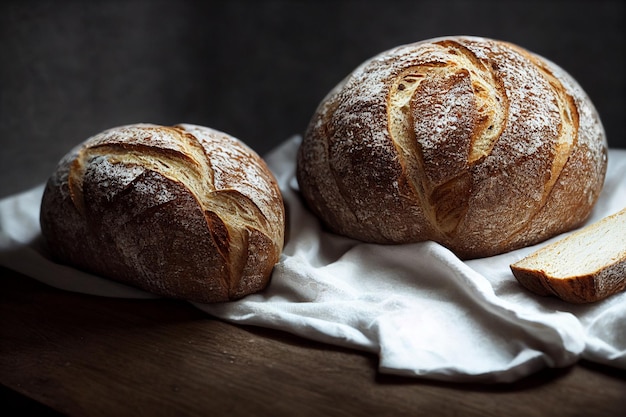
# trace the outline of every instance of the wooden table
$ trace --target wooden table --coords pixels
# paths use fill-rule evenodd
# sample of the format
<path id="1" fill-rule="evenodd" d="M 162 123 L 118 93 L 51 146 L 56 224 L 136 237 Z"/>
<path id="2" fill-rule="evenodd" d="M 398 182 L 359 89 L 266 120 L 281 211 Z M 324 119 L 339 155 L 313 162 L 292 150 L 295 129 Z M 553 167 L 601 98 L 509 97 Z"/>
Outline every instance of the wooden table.
<path id="1" fill-rule="evenodd" d="M 0 413 L 18 407 L 35 409 L 42 415 L 99 416 L 378 416 L 538 416 L 626 416 L 626 376 L 624 372 L 584 362 L 567 369 L 547 369 L 513 384 L 485 385 L 443 383 L 411 378 L 383 375 L 377 372 L 377 356 L 313 342 L 280 331 L 232 325 L 211 317 L 186 303 L 172 300 L 132 300 L 97 297 L 58 290 L 4 268 L 0 269 L 0 374 L 5 396 Z"/>

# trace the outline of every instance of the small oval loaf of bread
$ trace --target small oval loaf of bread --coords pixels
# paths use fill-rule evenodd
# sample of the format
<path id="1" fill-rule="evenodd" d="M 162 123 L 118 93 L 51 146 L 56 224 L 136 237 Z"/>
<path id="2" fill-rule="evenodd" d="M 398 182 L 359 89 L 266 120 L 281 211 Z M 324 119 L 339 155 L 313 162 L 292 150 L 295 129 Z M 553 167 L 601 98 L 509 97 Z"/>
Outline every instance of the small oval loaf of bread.
<path id="1" fill-rule="evenodd" d="M 301 192 L 312 211 L 333 231 L 362 241 L 382 243 L 402 243 L 432 240 L 441 243 L 463 259 L 494 255 L 535 243 L 582 224 L 587 218 L 602 188 L 607 164 L 607 144 L 602 124 L 590 100 L 575 80 L 553 63 L 510 43 L 475 37 L 446 37 L 401 46 L 378 55 L 362 64 L 325 97 L 314 114 L 303 139 L 297 159 L 297 178 Z"/>
<path id="2" fill-rule="evenodd" d="M 42 200 L 40 219 L 43 236 L 53 257 L 59 261 L 163 296 L 201 302 L 218 302 L 236 299 L 261 290 L 267 285 L 272 269 L 278 260 L 284 244 L 285 212 L 277 182 L 262 159 L 242 142 L 226 134 L 209 128 L 191 125 L 165 126 L 139 124 L 113 128 L 91 137 L 64 157 L 47 183 Z"/>
<path id="3" fill-rule="evenodd" d="M 541 248 L 510 266 L 511 270 L 519 283 L 536 294 L 555 296 L 572 303 L 587 303 L 601 300 L 626 289 L 626 207 L 621 211 L 576 231 L 564 238 Z"/>

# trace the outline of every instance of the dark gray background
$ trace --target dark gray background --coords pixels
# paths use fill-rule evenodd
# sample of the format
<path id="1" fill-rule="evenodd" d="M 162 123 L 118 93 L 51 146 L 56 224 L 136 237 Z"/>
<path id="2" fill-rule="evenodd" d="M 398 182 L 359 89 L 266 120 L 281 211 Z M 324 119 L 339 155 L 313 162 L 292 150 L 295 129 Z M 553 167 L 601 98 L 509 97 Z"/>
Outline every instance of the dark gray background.
<path id="1" fill-rule="evenodd" d="M 108 127 L 137 122 L 168 124 L 185 122 L 207 125 L 239 137 L 262 155 L 295 133 L 303 132 L 316 106 L 328 90 L 364 60 L 394 46 L 437 36 L 460 34 L 485 36 L 511 41 L 551 59 L 573 75 L 592 98 L 601 115 L 611 147 L 626 148 L 624 129 L 624 4 L 622 0 L 570 1 L 295 1 L 3 1 L 0 6 L 0 179 L 0 198 L 45 181 L 59 159 L 75 144 Z"/>

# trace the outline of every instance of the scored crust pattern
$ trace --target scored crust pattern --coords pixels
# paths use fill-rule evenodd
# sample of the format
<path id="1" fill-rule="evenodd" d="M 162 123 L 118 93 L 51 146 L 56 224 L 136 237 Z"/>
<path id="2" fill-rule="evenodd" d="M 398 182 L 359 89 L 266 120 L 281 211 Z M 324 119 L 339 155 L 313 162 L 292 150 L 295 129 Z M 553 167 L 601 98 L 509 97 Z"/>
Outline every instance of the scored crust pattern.
<path id="1" fill-rule="evenodd" d="M 87 140 L 63 159 L 48 184 L 42 203 L 42 230 L 55 257 L 88 270 L 164 295 L 204 302 L 225 301 L 258 291 L 266 285 L 272 268 L 277 261 L 283 245 L 285 216 L 281 195 L 275 180 L 260 157 L 235 138 L 209 128 L 191 125 L 168 127 L 145 124 L 138 124 L 110 129 Z"/>
<path id="2" fill-rule="evenodd" d="M 463 257 L 487 256 L 536 242 L 581 224 L 587 217 L 602 187 L 606 166 L 606 141 L 600 120 L 591 102 L 576 82 L 555 64 L 510 43 L 475 37 L 445 37 L 398 47 L 367 60 L 324 98 L 313 117 L 299 151 L 297 172 L 300 189 L 311 209 L 334 231 L 368 242 L 397 243 L 436 240 Z"/>

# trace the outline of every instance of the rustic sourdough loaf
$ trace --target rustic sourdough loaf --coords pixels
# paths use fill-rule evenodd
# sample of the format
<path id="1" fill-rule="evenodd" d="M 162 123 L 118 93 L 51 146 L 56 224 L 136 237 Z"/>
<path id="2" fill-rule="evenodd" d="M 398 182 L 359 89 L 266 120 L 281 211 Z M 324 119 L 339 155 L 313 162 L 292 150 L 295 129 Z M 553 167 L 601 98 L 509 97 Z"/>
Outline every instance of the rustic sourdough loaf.
<path id="1" fill-rule="evenodd" d="M 553 295 L 571 303 L 585 303 L 601 300 L 626 288 L 626 208 L 619 212 L 574 232 L 566 237 L 542 248 L 510 266 L 514 275 L 521 284 L 532 292 L 542 295 Z"/>
<path id="2" fill-rule="evenodd" d="M 603 186 L 607 160 L 605 133 L 593 104 L 575 80 L 553 63 L 510 43 L 475 37 L 446 37 L 401 46 L 382 53 L 359 66 L 322 100 L 305 133 L 297 158 L 297 178 L 301 193 L 311 209 L 332 231 L 367 242 L 400 243 L 434 240 L 446 246 L 462 258 L 485 257 L 529 245 L 581 225 L 587 218 Z"/>
<path id="3" fill-rule="evenodd" d="M 187 125 L 169 127 L 145 124 L 115 127 L 90 138 L 65 156 L 47 183 L 42 200 L 40 219 L 43 236 L 52 256 L 61 262 L 165 296 L 201 302 L 216 302 L 236 299 L 265 288 L 283 247 L 285 216 L 282 198 L 275 179 L 261 158 L 242 142 L 226 134 L 206 127 Z"/>

